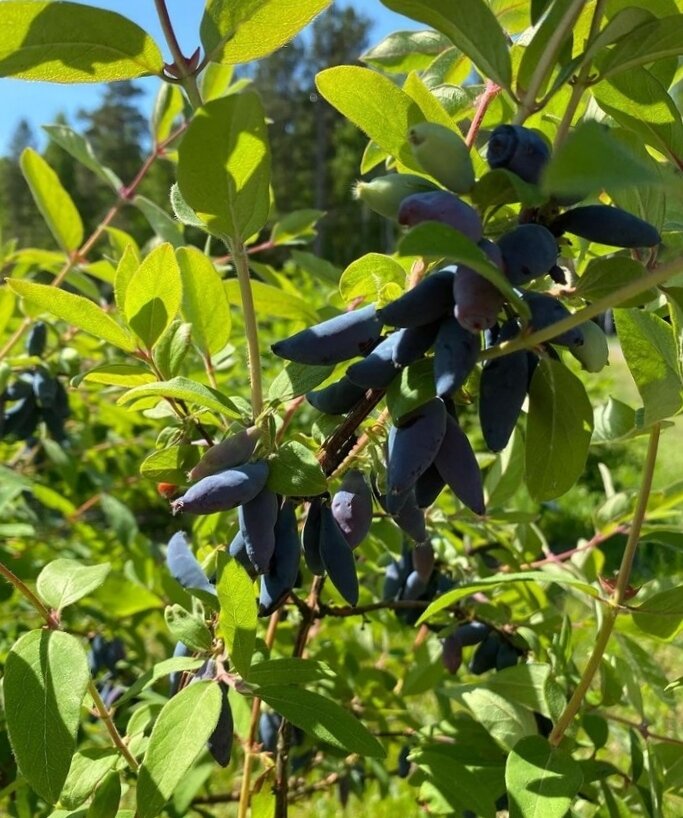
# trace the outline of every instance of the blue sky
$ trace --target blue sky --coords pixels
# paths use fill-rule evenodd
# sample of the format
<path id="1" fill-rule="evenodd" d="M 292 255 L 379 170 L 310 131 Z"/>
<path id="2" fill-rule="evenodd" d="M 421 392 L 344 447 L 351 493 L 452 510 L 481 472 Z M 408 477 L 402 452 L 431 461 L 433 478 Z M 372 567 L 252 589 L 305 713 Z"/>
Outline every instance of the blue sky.
<path id="1" fill-rule="evenodd" d="M 30 82 L 0 78 L 0 108 L 4 114 L 0 118 L 0 156 L 4 153 L 18 121 L 22 118 L 27 118 L 38 134 L 41 125 L 51 123 L 58 112 L 65 111 L 73 127 L 79 127 L 74 114 L 81 108 L 89 109 L 97 107 L 103 86 L 93 84 L 65 85 Z M 167 0 L 167 4 L 180 44 L 186 54 L 191 53 L 198 43 L 199 24 L 204 4 L 201 0 Z M 134 21 L 154 37 L 168 59 L 168 53 L 155 12 L 152 0 L 87 0 L 88 4 L 102 7 L 121 13 Z M 335 0 L 341 6 L 352 5 L 360 12 L 374 20 L 374 27 L 370 35 L 370 43 L 376 43 L 391 31 L 420 28 L 415 22 L 389 11 L 376 0 Z M 150 106 L 159 82 L 156 78 L 146 78 L 137 82 L 148 92 L 146 104 Z"/>

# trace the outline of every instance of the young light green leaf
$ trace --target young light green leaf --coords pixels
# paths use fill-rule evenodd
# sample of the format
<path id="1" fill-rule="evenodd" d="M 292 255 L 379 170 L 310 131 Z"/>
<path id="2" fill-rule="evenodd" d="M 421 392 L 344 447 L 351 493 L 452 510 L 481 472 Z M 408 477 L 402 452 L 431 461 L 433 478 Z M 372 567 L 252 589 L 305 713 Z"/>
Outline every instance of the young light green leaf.
<path id="1" fill-rule="evenodd" d="M 175 248 L 181 246 L 184 241 L 182 224 L 177 221 L 168 213 L 155 202 L 141 195 L 136 195 L 132 202 L 134 206 L 138 208 L 145 217 L 154 231 L 162 241 L 170 243 Z"/>
<path id="2" fill-rule="evenodd" d="M 76 560 L 68 559 L 57 559 L 47 564 L 38 575 L 36 586 L 39 596 L 46 605 L 58 611 L 82 598 L 103 584 L 111 568 L 109 563 L 92 566 L 81 565 Z"/>
<path id="3" fill-rule="evenodd" d="M 122 404 L 129 403 L 140 398 L 155 396 L 186 401 L 191 404 L 237 419 L 240 414 L 233 402 L 218 391 L 192 380 L 179 376 L 168 381 L 146 384 L 133 388 L 119 397 L 117 403 Z"/>
<path id="4" fill-rule="evenodd" d="M 156 143 L 165 141 L 171 133 L 173 126 L 183 112 L 184 104 L 184 98 L 179 86 L 166 83 L 162 83 L 156 96 L 151 121 L 152 135 Z"/>
<path id="5" fill-rule="evenodd" d="M 316 311 L 307 300 L 281 288 L 252 279 L 251 286 L 255 309 L 259 315 L 303 321 L 310 323 L 317 322 L 318 318 Z M 234 305 L 241 304 L 238 279 L 228 279 L 224 284 L 226 294 L 230 303 Z"/>
<path id="6" fill-rule="evenodd" d="M 512 74 L 510 57 L 506 37 L 495 16 L 483 0 L 470 0 L 466 3 L 457 3 L 445 4 L 440 0 L 382 0 L 383 4 L 393 11 L 424 23 L 443 33 L 465 54 L 471 59 L 477 69 L 485 76 L 493 80 L 504 88 L 510 88 Z"/>
<path id="7" fill-rule="evenodd" d="M 59 124 L 41 126 L 45 130 L 52 141 L 68 153 L 97 176 L 116 192 L 124 185 L 116 174 L 109 168 L 101 164 L 95 155 L 91 145 L 85 137 L 75 131 L 67 125 Z"/>
<path id="8" fill-rule="evenodd" d="M 316 86 L 325 99 L 361 130 L 381 148 L 412 170 L 421 173 L 407 138 L 408 132 L 412 126 L 427 119 L 418 104 L 388 78 L 371 69 L 354 66 L 336 66 L 322 71 L 316 77 Z"/>
<path id="9" fill-rule="evenodd" d="M 497 693 L 482 687 L 474 687 L 473 689 L 463 690 L 458 696 L 470 710 L 478 722 L 484 726 L 493 738 L 507 749 L 511 749 L 520 739 L 537 731 L 536 721 L 531 711 L 524 707 L 520 706 Z"/>
<path id="10" fill-rule="evenodd" d="M 680 629 L 683 618 L 683 587 L 679 586 L 658 593 L 652 596 L 631 611 L 634 622 L 639 629 L 644 632 L 662 639 L 671 639 Z"/>
<path id="11" fill-rule="evenodd" d="M 497 287 L 522 316 L 529 316 L 528 306 L 519 296 L 506 277 L 488 258 L 480 248 L 461 233 L 445 224 L 430 221 L 419 224 L 408 232 L 399 242 L 399 249 L 403 256 L 421 256 L 432 259 L 445 258 L 450 263 L 461 263 L 473 269 Z"/>
<path id="12" fill-rule="evenodd" d="M 121 798 L 121 787 L 120 774 L 112 770 L 105 778 L 98 787 L 87 811 L 86 818 L 117 818 L 119 805 Z"/>
<path id="13" fill-rule="evenodd" d="M 206 231 L 206 225 L 197 215 L 194 210 L 190 207 L 183 197 L 177 183 L 174 183 L 171 188 L 170 195 L 170 201 L 175 217 L 183 224 L 197 228 Z"/>
<path id="14" fill-rule="evenodd" d="M 20 159 L 21 169 L 37 206 L 46 222 L 49 229 L 59 246 L 66 252 L 77 250 L 83 240 L 83 225 L 79 214 L 70 196 L 62 185 L 56 173 L 40 155 L 31 148 L 26 148 L 22 153 Z"/>
<path id="15" fill-rule="evenodd" d="M 177 376 L 187 353 L 191 347 L 193 327 L 191 324 L 182 322 L 179 318 L 169 324 L 157 341 L 153 353 L 153 359 L 159 371 L 164 378 L 169 379 Z"/>
<path id="16" fill-rule="evenodd" d="M 138 818 L 155 818 L 161 811 L 202 750 L 217 724 L 222 700 L 221 689 L 214 681 L 201 681 L 187 686 L 165 704 L 153 728 L 139 772 L 136 797 Z"/>
<path id="17" fill-rule="evenodd" d="M 333 371 L 334 367 L 325 365 L 313 366 L 300 364 L 293 362 L 287 362 L 269 386 L 268 400 L 272 402 L 282 402 L 306 393 L 322 383 Z"/>
<path id="18" fill-rule="evenodd" d="M 6 283 L 13 291 L 33 305 L 69 323 L 78 328 L 127 352 L 133 351 L 136 347 L 134 340 L 110 316 L 91 301 L 81 296 L 75 295 L 55 287 L 17 279 L 8 279 Z"/>
<path id="19" fill-rule="evenodd" d="M 4 669 L 4 691 L 5 713 L 10 741 L 20 771 L 31 787 L 51 805 L 57 801 L 66 779 L 75 749 L 81 704 L 90 678 L 85 650 L 76 638 L 61 631 L 47 630 L 34 630 L 22 636 L 10 649 Z"/>
<path id="20" fill-rule="evenodd" d="M 619 309 L 614 311 L 618 335 L 625 358 L 642 399 L 644 407 L 644 424 L 648 425 L 669 417 L 676 413 L 683 405 L 682 388 L 678 367 L 676 344 L 671 326 L 653 313 L 632 309 Z"/>
<path id="21" fill-rule="evenodd" d="M 178 154 L 178 185 L 183 198 L 213 234 L 239 241 L 245 240 L 260 230 L 266 222 L 270 206 L 270 155 L 263 107 L 258 96 L 251 92 L 215 99 L 196 112 L 180 144 Z"/>
<path id="22" fill-rule="evenodd" d="M 212 262 L 204 253 L 193 247 L 181 247 L 176 252 L 183 288 L 182 312 L 185 319 L 192 324 L 192 339 L 204 354 L 213 355 L 223 349 L 229 340 L 231 327 L 230 305 L 223 283 Z"/>
<path id="23" fill-rule="evenodd" d="M 280 658 L 278 659 L 265 660 L 252 665 L 249 671 L 249 682 L 250 686 L 267 687 L 274 687 L 282 685 L 301 685 L 335 677 L 334 671 L 326 664 L 317 660 L 294 658 Z"/>
<path id="24" fill-rule="evenodd" d="M 386 755 L 384 748 L 377 739 L 373 737 L 363 724 L 345 708 L 325 697 L 307 690 L 292 686 L 259 687 L 259 697 L 290 722 L 322 741 L 326 742 L 339 749 L 358 753 L 365 756 L 381 758 Z"/>
<path id="25" fill-rule="evenodd" d="M 118 706 L 137 696 L 143 691 L 153 685 L 160 679 L 173 673 L 187 671 L 196 670 L 204 663 L 204 659 L 185 657 L 174 657 L 162 661 L 155 665 L 136 680 L 126 691 L 117 702 Z"/>
<path id="26" fill-rule="evenodd" d="M 629 70 L 635 67 L 648 65 L 670 57 L 678 57 L 683 54 L 683 18 L 678 15 L 656 19 L 639 26 L 621 39 L 614 48 L 609 51 L 599 65 L 602 79 L 605 79 L 617 73 Z"/>
<path id="27" fill-rule="evenodd" d="M 327 490 L 327 481 L 320 465 L 314 454 L 304 445 L 296 441 L 288 441 L 278 448 L 277 452 L 269 462 L 269 475 L 267 484 L 270 489 L 286 496 L 315 496 Z"/>
<path id="28" fill-rule="evenodd" d="M 168 482 L 183 485 L 187 479 L 187 473 L 197 461 L 199 456 L 198 447 L 189 445 L 176 445 L 153 451 L 145 459 L 140 466 L 140 474 L 151 480 Z"/>
<path id="29" fill-rule="evenodd" d="M 184 644 L 193 651 L 206 652 L 210 650 L 212 645 L 212 637 L 204 620 L 178 604 L 167 606 L 164 613 L 166 623 L 174 639 Z"/>
<path id="30" fill-rule="evenodd" d="M 125 299 L 129 284 L 132 277 L 140 266 L 141 261 L 135 247 L 129 244 L 127 244 L 119 260 L 116 271 L 114 282 L 114 291 L 116 304 L 120 313 L 125 314 Z"/>
<path id="31" fill-rule="evenodd" d="M 439 32 L 431 30 L 422 31 L 397 31 L 388 35 L 379 43 L 362 54 L 360 58 L 363 62 L 392 73 L 406 74 L 413 70 L 421 71 L 427 68 L 437 56 L 451 46 L 450 40 L 444 35 Z"/>
<path id="32" fill-rule="evenodd" d="M 514 747 L 507 760 L 505 776 L 510 808 L 510 818 L 535 818 L 539 816 L 546 818 L 564 818 L 568 811 L 572 801 L 582 784 L 583 778 L 579 764 L 563 751 L 552 747 L 541 735 L 523 737 Z"/>
<path id="33" fill-rule="evenodd" d="M 498 672 L 488 679 L 485 686 L 505 699 L 523 706 L 533 711 L 537 711 L 548 717 L 552 717 L 552 711 L 548 702 L 547 691 L 551 670 L 550 665 L 529 663 L 506 668 Z"/>
<path id="34" fill-rule="evenodd" d="M 24 79 L 63 83 L 88 82 L 110 82 L 161 73 L 164 64 L 162 55 L 154 41 L 136 24 L 115 12 L 71 2 L 34 2 L 30 0 L 6 0 L 0 4 L 0 76 L 10 76 Z"/>
<path id="35" fill-rule="evenodd" d="M 506 204 L 520 202 L 526 207 L 538 207 L 546 200 L 536 186 L 528 183 L 512 172 L 504 168 L 497 168 L 484 173 L 477 181 L 471 193 L 472 200 L 482 211 Z"/>
<path id="36" fill-rule="evenodd" d="M 549 359 L 543 359 L 534 373 L 529 394 L 529 412 L 527 422 L 526 455 L 526 477 L 527 487 L 532 497 L 538 501 L 554 499 L 570 489 L 582 473 L 585 465 L 593 427 L 593 413 L 591 404 L 581 381 L 562 363 Z"/>
<path id="37" fill-rule="evenodd" d="M 599 257 L 591 260 L 576 284 L 576 295 L 589 301 L 594 301 L 610 294 L 621 287 L 644 276 L 647 272 L 643 264 L 633 259 L 623 256 Z M 643 305 L 657 296 L 657 290 L 653 288 L 643 292 L 621 304 L 622 307 L 634 307 Z"/>
<path id="38" fill-rule="evenodd" d="M 324 211 L 312 209 L 305 209 L 290 212 L 284 215 L 274 224 L 271 233 L 270 241 L 277 245 L 302 243 L 312 240 L 317 234 L 315 227 L 316 223 L 325 215 Z"/>
<path id="39" fill-rule="evenodd" d="M 120 758 L 118 750 L 111 748 L 85 748 L 74 754 L 66 781 L 59 797 L 59 801 L 65 808 L 73 810 L 81 806 L 96 788 L 100 781 L 113 769 Z"/>
<path id="40" fill-rule="evenodd" d="M 71 386 L 76 387 L 83 381 L 116 386 L 131 387 L 156 381 L 155 376 L 144 365 L 122 364 L 101 364 L 74 377 L 71 381 Z"/>
<path id="41" fill-rule="evenodd" d="M 612 135 L 611 129 L 594 121 L 579 124 L 551 158 L 543 173 L 542 187 L 548 194 L 563 195 L 577 195 L 583 198 L 599 193 L 603 189 L 616 190 L 626 187 L 655 184 L 660 180 L 649 165 L 640 160 L 638 156 L 629 150 L 626 144 Z"/>
<path id="42" fill-rule="evenodd" d="M 257 624 L 257 608 L 253 582 L 242 565 L 236 560 L 229 560 L 222 566 L 216 586 L 220 608 L 218 635 L 223 639 L 230 661 L 243 678 L 248 679 L 251 659 L 254 650 Z"/>
<path id="43" fill-rule="evenodd" d="M 389 256 L 378 253 L 367 253 L 349 264 L 342 274 L 339 283 L 339 290 L 342 297 L 347 303 L 356 299 L 361 298 L 370 302 L 377 301 L 383 288 L 390 283 L 396 283 L 403 289 L 406 279 L 405 269 L 394 259 Z"/>
<path id="44" fill-rule="evenodd" d="M 331 0 L 250 0 L 250 2 L 236 3 L 231 0 L 207 0 L 200 28 L 201 41 L 209 60 L 218 63 L 244 63 L 266 56 L 285 44 L 310 23 L 313 18 L 330 5 Z"/>
<path id="45" fill-rule="evenodd" d="M 168 243 L 164 243 L 152 250 L 129 280 L 125 298 L 125 316 L 131 328 L 148 349 L 152 348 L 159 337 L 175 317 L 180 307 L 182 292 L 180 274 L 172 246 Z"/>

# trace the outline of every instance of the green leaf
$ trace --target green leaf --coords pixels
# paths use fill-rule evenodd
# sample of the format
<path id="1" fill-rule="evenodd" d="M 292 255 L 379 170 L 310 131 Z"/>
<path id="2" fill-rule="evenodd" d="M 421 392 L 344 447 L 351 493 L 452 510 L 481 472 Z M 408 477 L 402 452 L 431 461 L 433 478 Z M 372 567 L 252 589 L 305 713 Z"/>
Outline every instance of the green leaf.
<path id="1" fill-rule="evenodd" d="M 5 0 L 0 5 L 0 76 L 10 76 L 24 79 L 63 83 L 88 82 L 111 82 L 160 73 L 164 64 L 162 56 L 155 42 L 136 24 L 115 12 L 71 2 L 35 2 L 27 0 Z"/>
<path id="2" fill-rule="evenodd" d="M 318 321 L 317 313 L 309 301 L 281 288 L 252 279 L 251 286 L 255 309 L 259 315 L 303 321 L 310 323 Z M 236 306 L 241 304 L 241 298 L 238 279 L 233 278 L 224 282 L 225 292 L 230 303 Z"/>
<path id="3" fill-rule="evenodd" d="M 579 764 L 563 751 L 552 747 L 542 736 L 526 736 L 515 745 L 507 760 L 506 769 L 506 779 L 510 808 L 510 818 L 564 818 L 568 811 L 572 802 L 583 782 L 583 778 Z"/>
<path id="4" fill-rule="evenodd" d="M 261 229 L 267 220 L 270 207 L 270 155 L 263 106 L 256 93 L 248 92 L 217 99 L 206 104 L 195 113 L 179 147 L 178 156 L 178 185 L 183 198 L 205 224 L 208 231 L 221 237 L 226 236 L 235 241 L 244 241 Z"/>
<path id="5" fill-rule="evenodd" d="M 432 399 L 435 395 L 434 367 L 432 359 L 424 359 L 402 369 L 399 378 L 394 378 L 387 390 L 386 397 L 387 407 L 394 423 L 400 422 L 401 418 L 414 409 Z"/>
<path id="6" fill-rule="evenodd" d="M 171 134 L 173 126 L 177 124 L 184 107 L 184 99 L 180 86 L 162 82 L 156 97 L 151 119 L 152 135 L 156 143 L 165 141 Z"/>
<path id="7" fill-rule="evenodd" d="M 153 353 L 154 363 L 163 377 L 168 380 L 178 375 L 184 360 L 190 348 L 192 341 L 193 326 L 176 319 L 169 324 L 157 341 Z"/>
<path id="8" fill-rule="evenodd" d="M 39 596 L 46 605 L 58 611 L 84 597 L 103 584 L 111 568 L 109 563 L 92 566 L 80 565 L 76 560 L 68 559 L 58 559 L 49 563 L 43 568 L 38 577 L 36 586 Z"/>
<path id="9" fill-rule="evenodd" d="M 153 230 L 159 237 L 162 241 L 170 243 L 175 248 L 181 246 L 184 241 L 182 224 L 177 221 L 161 207 L 153 201 L 141 195 L 136 195 L 132 202 L 133 205 L 138 208 L 145 217 Z"/>
<path id="10" fill-rule="evenodd" d="M 222 350 L 229 340 L 231 325 L 230 305 L 223 283 L 212 262 L 204 253 L 193 247 L 180 247 L 176 254 L 183 286 L 182 312 L 185 319 L 192 324 L 192 338 L 204 354 L 213 355 Z"/>
<path id="11" fill-rule="evenodd" d="M 152 250 L 129 280 L 125 298 L 125 316 L 131 328 L 148 349 L 152 348 L 159 337 L 175 317 L 180 307 L 182 295 L 182 287 L 180 275 L 173 248 L 169 243 L 164 243 Z"/>
<path id="12" fill-rule="evenodd" d="M 69 809 L 75 809 L 85 802 L 101 781 L 115 766 L 120 757 L 118 751 L 113 748 L 86 748 L 74 754 L 66 781 L 59 797 L 60 804 Z"/>
<path id="13" fill-rule="evenodd" d="M 31 148 L 25 148 L 20 157 L 20 166 L 37 206 L 46 222 L 49 229 L 59 246 L 68 253 L 77 249 L 83 240 L 83 225 L 79 214 L 70 196 L 62 185 L 56 173 L 40 155 Z M 0 7 L 0 19 L 2 8 Z"/>
<path id="14" fill-rule="evenodd" d="M 231 64 L 247 62 L 266 56 L 285 44 L 310 23 L 312 19 L 330 5 L 331 0 L 252 0 L 236 3 L 232 0 L 207 0 L 200 28 L 201 41 L 209 59 L 214 62 Z"/>
<path id="15" fill-rule="evenodd" d="M 652 596 L 641 604 L 631 610 L 634 622 L 641 631 L 662 639 L 670 639 L 677 634 L 683 621 L 683 587 L 674 587 L 658 593 Z"/>
<path id="16" fill-rule="evenodd" d="M 127 244 L 121 256 L 117 265 L 114 282 L 114 292 L 116 304 L 120 313 L 125 314 L 125 299 L 129 284 L 132 277 L 139 267 L 141 261 L 137 248 L 130 244 Z"/>
<path id="17" fill-rule="evenodd" d="M 386 77 L 370 69 L 354 66 L 336 66 L 322 71 L 316 76 L 316 86 L 324 98 L 387 153 L 395 157 L 406 167 L 421 173 L 406 137 L 412 126 L 427 119 L 415 101 Z"/>
<path id="18" fill-rule="evenodd" d="M 651 64 L 669 57 L 677 57 L 683 54 L 683 18 L 678 15 L 656 19 L 639 26 L 621 39 L 614 48 L 607 52 L 605 57 L 599 64 L 602 79 L 607 78 L 617 73 L 637 67 Z"/>
<path id="19" fill-rule="evenodd" d="M 302 497 L 319 495 L 327 490 L 327 481 L 320 465 L 314 454 L 304 445 L 296 441 L 286 441 L 277 451 L 273 458 L 268 461 L 270 471 L 267 485 L 272 490 L 285 496 L 291 496 Z"/>
<path id="20" fill-rule="evenodd" d="M 204 652 L 210 651 L 212 644 L 212 636 L 203 618 L 187 610 L 177 603 L 166 607 L 164 614 L 166 623 L 174 639 L 184 644 L 193 651 Z"/>
<path id="21" fill-rule="evenodd" d="M 600 443 L 613 441 L 626 436 L 633 432 L 636 426 L 636 413 L 633 408 L 618 399 L 610 397 L 606 403 L 600 406 L 596 407 L 594 415 L 594 427 L 593 442 Z"/>
<path id="22" fill-rule="evenodd" d="M 199 658 L 179 657 L 174 657 L 162 661 L 155 665 L 136 680 L 121 697 L 117 702 L 117 706 L 120 706 L 127 701 L 137 696 L 142 692 L 153 685 L 160 679 L 173 673 L 194 670 L 198 669 L 205 661 Z"/>
<path id="23" fill-rule="evenodd" d="M 497 208 L 505 204 L 521 202 L 525 207 L 538 207 L 545 201 L 545 197 L 541 194 L 537 186 L 527 183 L 514 173 L 504 168 L 498 168 L 489 171 L 480 176 L 471 192 L 472 201 L 482 211 L 492 208 Z"/>
<path id="24" fill-rule="evenodd" d="M 259 662 L 252 665 L 249 671 L 249 686 L 266 687 L 272 687 L 288 685 L 302 685 L 321 680 L 334 678 L 336 674 L 327 664 L 316 660 L 295 658 L 278 658 Z"/>
<path id="25" fill-rule="evenodd" d="M 116 818 L 121 797 L 121 783 L 119 773 L 111 771 L 98 787 L 88 809 L 86 818 Z"/>
<path id="26" fill-rule="evenodd" d="M 593 121 L 589 121 L 578 125 L 551 158 L 543 173 L 542 187 L 548 194 L 563 195 L 578 195 L 584 198 L 600 192 L 605 188 L 612 190 L 657 183 L 659 178 L 652 168 L 631 151 L 624 142 L 614 137 L 610 128 Z"/>
<path id="27" fill-rule="evenodd" d="M 75 295 L 55 287 L 17 279 L 9 279 L 5 282 L 14 292 L 38 308 L 51 314 L 86 332 L 127 352 L 132 352 L 136 348 L 135 341 L 110 316 L 91 301 L 81 296 Z"/>
<path id="28" fill-rule="evenodd" d="M 140 466 L 140 474 L 149 479 L 158 482 L 162 481 L 183 485 L 187 479 L 187 473 L 197 461 L 199 457 L 198 447 L 189 445 L 176 445 L 154 451 L 146 457 Z"/>
<path id="29" fill-rule="evenodd" d="M 281 217 L 272 227 L 270 241 L 276 245 L 293 244 L 306 242 L 314 238 L 317 234 L 315 227 L 316 223 L 325 215 L 325 211 L 310 209 L 303 209 L 288 213 Z"/>
<path id="30" fill-rule="evenodd" d="M 421 71 L 429 67 L 434 58 L 451 46 L 450 40 L 441 33 L 431 30 L 422 31 L 397 31 L 390 34 L 377 44 L 361 55 L 360 59 L 366 63 L 392 73 L 406 74 L 413 70 Z"/>
<path id="31" fill-rule="evenodd" d="M 566 571 L 544 570 L 505 574 L 499 574 L 462 584 L 455 589 L 445 593 L 432 602 L 421 616 L 416 624 L 420 624 L 432 618 L 442 611 L 452 606 L 460 600 L 480 591 L 489 591 L 496 586 L 519 582 L 557 583 L 562 586 L 574 587 L 593 598 L 599 598 L 600 594 L 598 590 L 586 582 L 575 578 Z"/>
<path id="32" fill-rule="evenodd" d="M 61 124 L 41 125 L 51 140 L 97 176 L 117 193 L 123 185 L 122 180 L 109 168 L 101 164 L 95 155 L 91 145 L 85 137 L 66 125 Z"/>
<path id="33" fill-rule="evenodd" d="M 251 660 L 254 650 L 258 618 L 253 582 L 242 565 L 235 560 L 229 560 L 222 566 L 216 586 L 220 608 L 220 613 L 217 634 L 223 639 L 230 661 L 243 678 L 248 678 Z"/>
<path id="34" fill-rule="evenodd" d="M 34 630 L 22 636 L 10 649 L 4 669 L 4 701 L 8 732 L 14 755 L 21 773 L 33 789 L 51 805 L 57 801 L 66 779 L 75 749 L 81 706 L 90 677 L 85 650 L 76 638 L 61 631 L 45 630 Z"/>
<path id="35" fill-rule="evenodd" d="M 483 76 L 493 80 L 504 88 L 510 89 L 512 74 L 510 57 L 506 37 L 496 18 L 483 0 L 470 0 L 466 3 L 457 3 L 445 4 L 440 0 L 382 0 L 383 5 L 396 12 L 426 24 L 447 36 L 462 52 L 468 56 Z"/>
<path id="36" fill-rule="evenodd" d="M 170 195 L 170 201 L 175 217 L 183 224 L 198 228 L 204 231 L 206 230 L 206 225 L 197 215 L 193 209 L 187 203 L 181 193 L 177 183 L 174 183 L 171 188 Z"/>
<path id="37" fill-rule="evenodd" d="M 133 364 L 101 364 L 72 378 L 71 385 L 76 387 L 83 381 L 115 386 L 131 387 L 156 381 L 155 377 L 146 366 Z"/>
<path id="38" fill-rule="evenodd" d="M 453 748 L 444 748 L 427 745 L 411 752 L 409 759 L 429 776 L 420 789 L 420 803 L 424 802 L 429 814 L 467 815 L 475 814 L 480 818 L 495 818 L 494 792 L 498 792 L 502 785 L 488 780 L 489 775 L 502 778 L 502 765 L 489 763 L 478 765 L 471 751 L 466 763 L 460 758 L 454 758 L 455 752 Z M 486 787 L 482 783 L 482 773 L 487 774 Z M 433 806 L 430 802 L 431 798 L 437 801 Z"/>
<path id="39" fill-rule="evenodd" d="M 461 263 L 473 269 L 497 287 L 515 307 L 517 312 L 525 318 L 529 315 L 528 307 L 516 292 L 504 274 L 493 264 L 479 247 L 458 231 L 442 223 L 429 221 L 420 224 L 408 231 L 399 242 L 400 253 L 405 256 L 421 256 L 432 259 L 446 258 L 448 263 Z"/>
<path id="40" fill-rule="evenodd" d="M 667 155 L 678 165 L 683 159 L 683 125 L 680 114 L 673 100 L 659 80 L 643 68 L 637 68 L 621 73 L 592 87 L 592 92 L 600 108 L 622 126 L 638 135 L 648 144 Z"/>
<path id="41" fill-rule="evenodd" d="M 585 465 L 593 427 L 593 409 L 582 382 L 562 363 L 549 359 L 543 359 L 534 373 L 529 394 L 529 410 L 527 422 L 526 451 L 526 481 L 529 492 L 536 501 L 550 500 L 560 496 L 570 489 L 582 473 Z"/>
<path id="42" fill-rule="evenodd" d="M 118 398 L 117 403 L 124 404 L 142 398 L 154 396 L 185 401 L 211 411 L 236 419 L 240 417 L 240 413 L 232 402 L 220 392 L 195 381 L 179 376 L 167 381 L 141 385 L 128 391 Z"/>
<path id="43" fill-rule="evenodd" d="M 473 714 L 477 721 L 483 725 L 494 739 L 507 749 L 511 749 L 520 739 L 537 731 L 536 721 L 532 713 L 527 709 L 518 705 L 499 694 L 481 687 L 463 691 L 458 695 Z"/>
<path id="44" fill-rule="evenodd" d="M 552 711 L 548 701 L 547 691 L 551 672 L 551 665 L 528 663 L 506 668 L 497 672 L 485 684 L 486 688 L 498 694 L 507 700 L 523 706 L 533 711 L 537 711 L 547 717 L 552 717 Z"/>
<path id="45" fill-rule="evenodd" d="M 655 314 L 638 310 L 616 309 L 614 313 L 617 330 L 623 353 L 642 399 L 644 407 L 644 422 L 646 426 L 669 417 L 677 412 L 683 403 L 681 395 L 681 383 L 678 367 L 676 344 L 671 326 Z"/>
<path id="46" fill-rule="evenodd" d="M 155 724 L 139 771 L 136 798 L 138 818 L 155 818 L 161 811 L 198 756 L 217 724 L 222 701 L 220 686 L 212 681 L 199 681 L 184 688 L 164 705 Z"/>
<path id="47" fill-rule="evenodd" d="M 367 253 L 349 264 L 343 272 L 339 282 L 339 292 L 346 303 L 361 298 L 370 302 L 379 300 L 382 291 L 385 286 L 392 283 L 399 285 L 402 291 L 405 285 L 406 275 L 404 268 L 393 258 L 379 253 Z"/>
<path id="48" fill-rule="evenodd" d="M 578 281 L 576 287 L 576 295 L 589 301 L 595 301 L 612 294 L 616 290 L 623 286 L 644 276 L 647 272 L 642 263 L 624 256 L 613 256 L 592 259 Z M 624 307 L 633 307 L 642 305 L 657 297 L 657 291 L 654 287 L 637 295 L 620 305 Z"/>
<path id="49" fill-rule="evenodd" d="M 362 722 L 337 703 L 316 693 L 293 686 L 260 687 L 258 693 L 260 698 L 290 722 L 316 738 L 342 750 L 376 758 L 383 758 L 386 754 L 380 742 L 372 736 Z"/>
<path id="50" fill-rule="evenodd" d="M 293 362 L 287 362 L 271 384 L 268 393 L 268 401 L 273 402 L 283 402 L 303 394 L 313 389 L 329 377 L 334 370 L 334 366 L 321 365 L 317 366 L 304 365 Z"/>

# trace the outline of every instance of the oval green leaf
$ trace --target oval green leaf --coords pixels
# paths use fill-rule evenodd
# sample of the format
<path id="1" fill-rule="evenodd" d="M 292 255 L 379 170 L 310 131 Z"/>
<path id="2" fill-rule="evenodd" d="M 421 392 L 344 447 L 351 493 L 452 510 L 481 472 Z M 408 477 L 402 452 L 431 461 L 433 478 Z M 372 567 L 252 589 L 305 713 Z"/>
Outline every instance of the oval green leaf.
<path id="1" fill-rule="evenodd" d="M 204 354 L 212 355 L 223 349 L 229 340 L 231 325 L 230 305 L 223 283 L 211 260 L 195 247 L 181 247 L 176 252 L 183 288 L 182 312 L 185 319 L 192 324 L 192 339 Z"/>
<path id="2" fill-rule="evenodd" d="M 129 280 L 125 296 L 125 316 L 131 328 L 149 350 L 175 317 L 180 307 L 182 292 L 180 274 L 172 245 L 165 242 L 152 250 Z"/>
<path id="3" fill-rule="evenodd" d="M 38 576 L 36 587 L 39 595 L 45 604 L 58 611 L 82 598 L 103 584 L 111 568 L 109 563 L 93 566 L 85 566 L 72 559 L 57 559 L 47 564 Z"/>

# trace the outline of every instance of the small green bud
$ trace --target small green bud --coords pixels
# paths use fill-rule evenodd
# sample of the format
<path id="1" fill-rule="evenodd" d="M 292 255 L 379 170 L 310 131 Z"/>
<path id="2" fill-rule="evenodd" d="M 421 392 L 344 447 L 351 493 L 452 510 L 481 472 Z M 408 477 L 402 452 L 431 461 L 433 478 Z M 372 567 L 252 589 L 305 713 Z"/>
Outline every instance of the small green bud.
<path id="1" fill-rule="evenodd" d="M 411 144 L 414 157 L 422 169 L 451 191 L 458 193 L 468 193 L 475 183 L 474 171 L 468 148 L 460 136 L 452 130 L 438 123 L 422 122 L 411 128 L 408 134 L 408 139 Z"/>
<path id="2" fill-rule="evenodd" d="M 0 365 L 0 393 L 4 392 L 7 385 L 12 372 L 11 366 L 6 362 L 2 362 Z"/>
<path id="3" fill-rule="evenodd" d="M 569 351 L 581 364 L 584 370 L 595 373 L 601 371 L 609 362 L 609 349 L 607 337 L 602 329 L 594 321 L 588 321 L 578 326 L 583 336 L 583 345 L 569 346 Z"/>
<path id="4" fill-rule="evenodd" d="M 434 191 L 438 188 L 426 178 L 411 174 L 394 173 L 377 177 L 368 182 L 358 181 L 354 189 L 354 196 L 362 201 L 372 210 L 389 219 L 397 220 L 399 207 L 403 199 L 413 194 Z"/>

